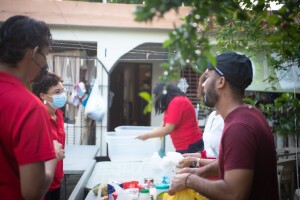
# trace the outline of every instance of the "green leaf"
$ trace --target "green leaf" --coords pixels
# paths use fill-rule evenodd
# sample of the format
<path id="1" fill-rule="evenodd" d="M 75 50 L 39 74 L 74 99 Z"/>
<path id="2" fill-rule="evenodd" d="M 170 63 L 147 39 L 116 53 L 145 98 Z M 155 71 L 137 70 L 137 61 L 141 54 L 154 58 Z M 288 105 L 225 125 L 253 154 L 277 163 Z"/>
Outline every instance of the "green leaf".
<path id="1" fill-rule="evenodd" d="M 147 92 L 140 92 L 139 95 L 141 98 L 148 102 L 152 101 L 151 100 L 151 95 Z"/>
<path id="2" fill-rule="evenodd" d="M 148 104 L 148 106 L 147 104 L 143 111 L 143 114 L 151 113 L 152 109 L 152 104 Z"/>
<path id="3" fill-rule="evenodd" d="M 267 18 L 267 19 L 269 23 L 274 25 L 278 25 L 280 21 L 280 18 L 276 15 L 272 15 Z"/>
<path id="4" fill-rule="evenodd" d="M 205 52 L 205 55 L 208 59 L 210 63 L 214 66 L 216 66 L 217 63 L 216 58 L 217 57 L 213 56 L 210 52 Z"/>
<path id="5" fill-rule="evenodd" d="M 300 9 L 294 3 L 294 1 L 285 1 L 283 6 L 280 10 L 270 12 L 267 5 L 271 2 L 275 1 L 258 0 L 254 2 L 250 0 L 233 1 L 231 0 L 217 1 L 205 0 L 199 1 L 185 0 L 181 1 L 177 0 L 172 1 L 168 0 L 144 0 L 145 4 L 136 9 L 135 15 L 138 21 L 150 21 L 155 17 L 163 17 L 164 14 L 172 10 L 176 12 L 182 9 L 182 4 L 189 5 L 190 10 L 188 15 L 184 16 L 183 24 L 170 31 L 168 40 L 162 45 L 170 49 L 169 58 L 167 65 L 164 69 L 165 73 L 160 80 L 169 81 L 177 77 L 181 66 L 186 65 L 187 59 L 191 65 L 193 65 L 196 72 L 200 70 L 205 70 L 208 61 L 214 64 L 215 60 L 206 52 L 213 46 L 217 46 L 218 51 L 242 51 L 248 54 L 255 52 L 258 55 L 266 56 L 267 64 L 274 69 L 289 69 L 283 64 L 294 62 L 299 66 L 300 64 L 300 50 L 299 52 L 300 36 L 299 32 L 300 27 L 296 20 L 299 15 Z M 274 85 L 278 85 L 278 78 L 272 78 L 272 73 L 268 76 L 268 81 L 274 90 Z M 273 61 L 271 56 L 275 52 L 281 60 Z M 194 27 L 196 23 L 199 27 Z M 277 2 L 282 3 L 282 1 Z"/>

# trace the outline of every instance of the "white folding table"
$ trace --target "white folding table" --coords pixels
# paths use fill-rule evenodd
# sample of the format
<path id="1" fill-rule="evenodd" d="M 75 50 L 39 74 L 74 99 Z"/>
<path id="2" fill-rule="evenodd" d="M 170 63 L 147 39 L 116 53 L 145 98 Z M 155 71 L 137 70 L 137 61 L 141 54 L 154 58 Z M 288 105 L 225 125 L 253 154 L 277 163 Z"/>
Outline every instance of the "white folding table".
<path id="1" fill-rule="evenodd" d="M 95 158 L 99 150 L 99 147 L 94 145 L 66 145 L 65 148 L 64 170 L 64 179 L 65 197 L 66 200 L 66 187 L 67 189 L 66 183 L 67 179 L 66 181 L 68 175 L 77 175 L 84 174 L 84 172 L 88 169 L 93 168 L 96 162 Z"/>
<path id="2" fill-rule="evenodd" d="M 65 148 L 64 170 L 65 175 L 74 174 L 83 174 L 83 173 L 89 166 L 90 161 L 94 160 L 99 150 L 99 147 L 94 145 L 66 145 Z"/>

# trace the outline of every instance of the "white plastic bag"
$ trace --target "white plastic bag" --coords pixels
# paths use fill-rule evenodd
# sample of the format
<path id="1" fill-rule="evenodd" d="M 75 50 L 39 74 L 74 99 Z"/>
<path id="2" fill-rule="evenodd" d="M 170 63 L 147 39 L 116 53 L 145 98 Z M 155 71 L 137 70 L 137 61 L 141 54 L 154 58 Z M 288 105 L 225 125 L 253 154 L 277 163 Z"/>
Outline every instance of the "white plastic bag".
<path id="1" fill-rule="evenodd" d="M 160 167 L 160 163 L 162 159 L 158 154 L 158 152 L 156 152 L 149 158 L 144 159 L 140 168 L 140 169 L 136 171 L 141 173 L 139 173 L 139 176 L 143 178 L 148 177 L 154 178 L 157 182 L 160 180 L 161 177 L 165 175 L 164 172 L 164 170 Z M 158 177 L 159 179 L 157 179 Z"/>
<path id="2" fill-rule="evenodd" d="M 128 193 L 124 190 L 117 184 L 113 183 L 110 183 L 110 185 L 112 185 L 117 193 L 118 195 L 117 200 L 131 200 L 131 199 Z"/>
<path id="3" fill-rule="evenodd" d="M 75 88 L 77 92 L 78 97 L 81 99 L 84 95 L 86 91 L 85 84 L 82 82 L 79 83 L 75 85 Z"/>
<path id="4" fill-rule="evenodd" d="M 87 102 L 85 110 L 85 114 L 91 119 L 98 121 L 101 121 L 106 111 L 106 109 L 107 105 L 106 105 L 105 101 L 101 95 L 100 87 L 100 83 L 99 79 L 96 79 L 90 95 Z"/>
<path id="5" fill-rule="evenodd" d="M 115 183 L 107 183 L 112 186 L 113 186 L 118 195 L 117 200 L 131 200 L 129 193 L 128 193 L 122 188 L 117 184 Z M 97 200 L 101 200 L 102 199 L 101 196 L 102 187 L 100 186 L 98 191 Z"/>
<path id="6" fill-rule="evenodd" d="M 70 103 L 76 107 L 78 107 L 80 104 L 80 99 L 78 98 L 77 91 L 76 92 L 75 87 L 72 91 L 71 96 L 71 102 Z"/>
<path id="7" fill-rule="evenodd" d="M 166 156 L 162 158 L 161 163 L 160 161 L 160 166 L 164 171 L 166 180 L 169 184 L 171 183 L 174 176 L 179 169 L 175 166 L 184 158 L 181 153 L 175 152 L 167 152 Z"/>

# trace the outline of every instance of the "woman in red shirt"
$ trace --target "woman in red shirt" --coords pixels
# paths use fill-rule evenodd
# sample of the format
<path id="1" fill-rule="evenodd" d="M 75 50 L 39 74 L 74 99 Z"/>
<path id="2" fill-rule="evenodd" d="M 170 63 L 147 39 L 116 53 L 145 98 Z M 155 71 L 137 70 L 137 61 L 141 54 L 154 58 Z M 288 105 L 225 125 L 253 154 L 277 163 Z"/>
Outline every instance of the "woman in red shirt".
<path id="1" fill-rule="evenodd" d="M 169 134 L 172 140 L 172 142 L 177 152 L 182 153 L 194 153 L 203 150 L 202 132 L 198 125 L 197 119 L 196 118 L 195 109 L 193 105 L 186 95 L 176 86 L 171 84 L 166 85 L 163 83 L 158 83 L 153 90 L 153 93 L 155 97 L 155 102 L 154 106 L 155 108 L 156 114 L 160 114 L 164 113 L 164 116 L 162 126 L 148 133 L 143 134 L 137 137 L 137 139 L 146 140 L 150 138 L 161 137 L 165 136 Z"/>
<path id="2" fill-rule="evenodd" d="M 39 82 L 32 83 L 32 92 L 43 101 L 48 110 L 49 114 L 50 128 L 50 132 L 54 140 L 56 140 L 63 145 L 64 150 L 65 138 L 63 112 L 58 108 L 62 108 L 66 102 L 66 94 L 64 89 L 62 83 L 63 82 L 61 78 L 55 74 L 49 72 L 45 78 Z M 45 196 L 45 200 L 60 200 L 60 191 L 61 183 L 63 179 L 64 175 L 63 168 L 63 160 L 60 160 L 57 164 L 55 174 L 51 185 L 48 191 Z"/>

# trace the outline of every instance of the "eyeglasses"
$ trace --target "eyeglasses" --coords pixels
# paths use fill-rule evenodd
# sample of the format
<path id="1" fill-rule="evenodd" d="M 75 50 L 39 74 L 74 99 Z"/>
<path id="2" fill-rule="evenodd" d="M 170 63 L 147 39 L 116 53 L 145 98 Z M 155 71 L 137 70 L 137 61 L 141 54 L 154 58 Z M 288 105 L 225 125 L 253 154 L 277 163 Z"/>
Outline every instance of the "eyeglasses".
<path id="1" fill-rule="evenodd" d="M 67 92 L 68 91 L 64 88 L 60 89 L 57 89 L 53 92 L 50 93 L 53 95 L 59 95 Z M 47 95 L 51 97 L 53 96 Z"/>
<path id="2" fill-rule="evenodd" d="M 54 94 L 59 94 L 66 93 L 66 89 L 64 88 L 60 89 L 56 89 L 54 92 Z"/>

